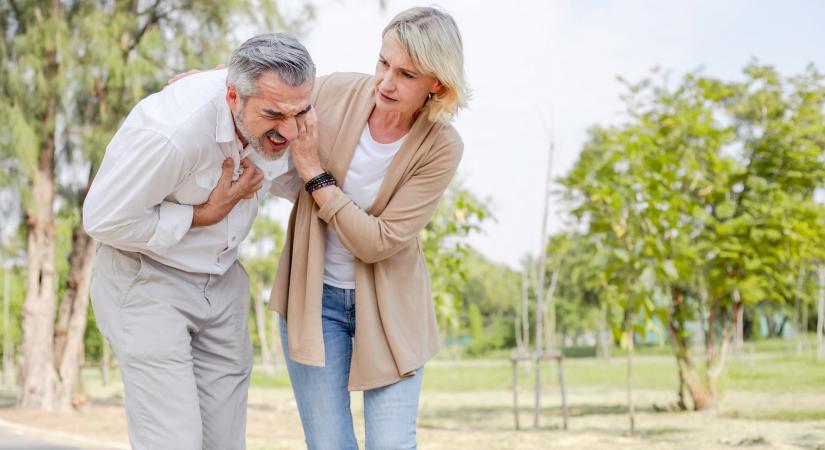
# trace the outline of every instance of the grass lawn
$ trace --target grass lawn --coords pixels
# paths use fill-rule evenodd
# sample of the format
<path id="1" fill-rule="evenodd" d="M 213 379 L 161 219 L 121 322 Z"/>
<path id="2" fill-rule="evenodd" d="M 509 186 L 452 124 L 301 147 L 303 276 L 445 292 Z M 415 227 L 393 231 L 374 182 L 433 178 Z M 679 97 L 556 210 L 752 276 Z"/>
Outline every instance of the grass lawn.
<path id="1" fill-rule="evenodd" d="M 661 348 L 644 349 L 635 357 L 633 373 L 637 415 L 637 434 L 628 435 L 626 380 L 626 360 L 618 351 L 609 359 L 567 357 L 564 361 L 571 429 L 560 431 L 560 402 L 555 364 L 544 364 L 544 391 L 540 428 L 528 431 L 515 432 L 511 390 L 512 366 L 506 358 L 451 361 L 443 358 L 430 362 L 425 369 L 417 435 L 422 449 L 575 449 L 636 450 L 671 449 L 684 450 L 746 447 L 751 450 L 784 449 L 825 450 L 825 362 L 815 361 L 809 348 L 800 356 L 789 341 L 748 343 L 746 350 L 729 358 L 720 383 L 720 404 L 714 412 L 684 412 L 673 410 L 678 382 L 674 358 Z M 50 433 L 68 433 L 95 440 L 96 445 L 76 444 L 78 448 L 116 448 L 103 443 L 118 443 L 121 449 L 128 445 L 123 407 L 123 388 L 115 368 L 111 384 L 102 386 L 99 369 L 88 368 L 83 373 L 87 403 L 75 414 L 58 414 L 21 410 L 13 406 L 14 390 L 0 388 L 0 421 L 19 423 Z M 304 448 L 301 426 L 284 365 L 280 364 L 275 375 L 268 375 L 257 366 L 253 372 L 247 417 L 247 447 L 251 450 L 295 449 Z M 519 418 L 523 427 L 532 427 L 534 367 L 520 369 L 519 391 L 520 401 Z M 352 393 L 352 407 L 357 437 L 364 437 L 362 394 Z M 63 439 L 65 434 L 56 434 L 53 439 Z"/>

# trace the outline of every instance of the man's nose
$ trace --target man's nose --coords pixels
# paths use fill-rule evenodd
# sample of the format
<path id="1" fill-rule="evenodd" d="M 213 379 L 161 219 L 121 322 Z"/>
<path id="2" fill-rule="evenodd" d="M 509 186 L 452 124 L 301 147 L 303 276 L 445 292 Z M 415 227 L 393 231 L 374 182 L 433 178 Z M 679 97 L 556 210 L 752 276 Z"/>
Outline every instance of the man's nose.
<path id="1" fill-rule="evenodd" d="M 277 127 L 277 131 L 284 137 L 289 140 L 292 140 L 298 137 L 298 129 L 297 118 L 293 117 L 284 121 L 281 125 Z"/>

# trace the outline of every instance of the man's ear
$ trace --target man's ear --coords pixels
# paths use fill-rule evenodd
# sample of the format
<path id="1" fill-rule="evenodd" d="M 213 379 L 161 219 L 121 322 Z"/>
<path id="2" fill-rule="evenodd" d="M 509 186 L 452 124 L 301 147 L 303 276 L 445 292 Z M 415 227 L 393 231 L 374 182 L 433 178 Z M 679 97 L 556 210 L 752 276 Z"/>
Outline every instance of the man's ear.
<path id="1" fill-rule="evenodd" d="M 227 85 L 227 90 L 226 99 L 228 104 L 230 108 L 233 113 L 237 113 L 240 106 L 240 98 L 238 92 L 233 84 Z"/>

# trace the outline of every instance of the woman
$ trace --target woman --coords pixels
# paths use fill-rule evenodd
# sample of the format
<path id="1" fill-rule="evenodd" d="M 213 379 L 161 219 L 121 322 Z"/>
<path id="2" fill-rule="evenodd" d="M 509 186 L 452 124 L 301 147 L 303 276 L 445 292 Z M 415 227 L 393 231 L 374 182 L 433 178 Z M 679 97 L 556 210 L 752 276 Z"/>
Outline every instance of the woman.
<path id="1" fill-rule="evenodd" d="M 291 144 L 290 153 L 294 167 L 306 185 L 296 199 L 289 221 L 287 236 L 269 306 L 280 313 L 283 343 L 289 372 L 309 449 L 356 449 L 348 390 L 364 390 L 367 450 L 416 448 L 416 418 L 423 366 L 440 348 L 426 265 L 418 238 L 456 171 L 463 149 L 461 138 L 448 122 L 457 110 L 465 105 L 468 96 L 463 73 L 462 39 L 452 17 L 435 8 L 412 8 L 397 15 L 383 31 L 382 44 L 374 76 L 338 73 L 317 79 L 313 94 L 314 112 L 298 123 L 302 137 Z"/>

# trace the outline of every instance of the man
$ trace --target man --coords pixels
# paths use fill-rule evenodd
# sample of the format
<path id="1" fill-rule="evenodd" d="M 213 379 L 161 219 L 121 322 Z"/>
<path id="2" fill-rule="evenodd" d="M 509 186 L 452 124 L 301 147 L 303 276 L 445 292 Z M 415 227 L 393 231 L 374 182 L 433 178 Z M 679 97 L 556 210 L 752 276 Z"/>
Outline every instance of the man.
<path id="1" fill-rule="evenodd" d="M 257 212 L 257 196 L 260 190 L 297 191 L 296 177 L 278 177 L 289 169 L 286 151 L 309 141 L 298 130 L 305 120 L 315 120 L 309 103 L 316 70 L 307 51 L 295 38 L 282 34 L 265 34 L 248 40 L 233 53 L 228 69 L 192 75 L 139 102 L 110 142 L 84 205 L 83 218 L 85 231 L 99 242 L 92 285 L 92 301 L 97 323 L 117 353 L 125 387 L 125 405 L 131 445 L 136 449 L 244 449 L 246 405 L 252 357 L 247 324 L 249 297 L 247 275 L 237 259 L 237 245 L 248 233 Z"/>

